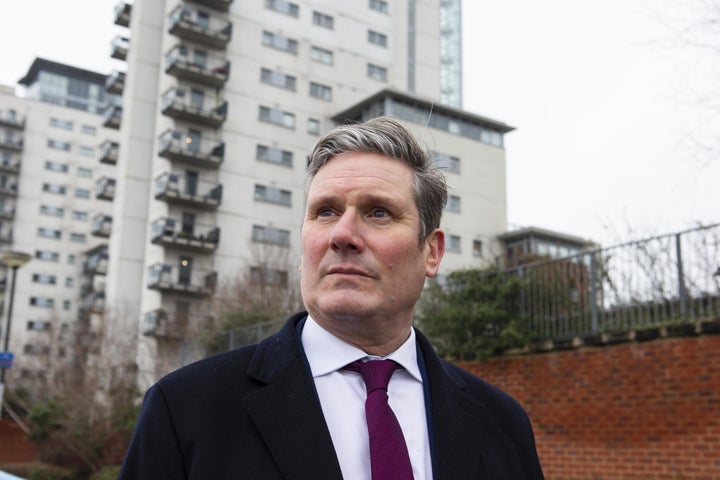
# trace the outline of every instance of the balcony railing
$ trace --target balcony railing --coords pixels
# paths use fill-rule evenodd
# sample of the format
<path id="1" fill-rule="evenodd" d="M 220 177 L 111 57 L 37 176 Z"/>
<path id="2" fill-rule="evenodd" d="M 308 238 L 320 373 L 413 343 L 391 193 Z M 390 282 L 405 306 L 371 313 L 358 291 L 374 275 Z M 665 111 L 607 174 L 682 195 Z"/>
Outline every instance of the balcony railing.
<path id="1" fill-rule="evenodd" d="M 124 36 L 118 35 L 112 40 L 111 45 L 111 57 L 120 60 L 126 60 L 129 48 L 129 38 Z"/>
<path id="2" fill-rule="evenodd" d="M 126 73 L 121 71 L 116 70 L 106 77 L 105 85 L 105 89 L 107 92 L 120 95 L 123 92 L 126 78 Z"/>
<path id="3" fill-rule="evenodd" d="M 109 140 L 105 140 L 100 146 L 100 162 L 103 163 L 114 165 L 117 163 L 119 152 L 119 143 Z"/>
<path id="4" fill-rule="evenodd" d="M 116 4 L 114 11 L 114 24 L 125 27 L 129 27 L 131 13 L 132 11 L 132 4 L 131 4 L 123 0 Z"/>
<path id="5" fill-rule="evenodd" d="M 108 247 L 106 244 L 102 244 L 86 252 L 86 259 L 83 268 L 83 273 L 91 275 L 106 275 L 107 273 L 109 256 L 108 253 Z"/>
<path id="6" fill-rule="evenodd" d="M 110 236 L 112 227 L 112 216 L 103 214 L 98 214 L 93 218 L 92 229 L 91 234 L 98 237 L 108 238 Z"/>
<path id="7" fill-rule="evenodd" d="M 208 296 L 214 293 L 217 280 L 217 273 L 213 271 L 199 269 L 186 267 L 182 268 L 168 264 L 156 264 L 149 267 L 148 274 L 148 288 L 160 291 L 166 293 L 173 293 L 185 295 L 200 296 Z"/>
<path id="8" fill-rule="evenodd" d="M 228 11 L 230 6 L 233 2 L 233 0 L 193 0 L 194 2 L 217 10 L 224 11 Z"/>
<path id="9" fill-rule="evenodd" d="M 162 104 L 162 113 L 170 117 L 180 120 L 198 123 L 217 128 L 225 122 L 227 115 L 227 110 L 228 106 L 227 102 L 221 99 L 217 99 L 215 105 L 209 107 L 203 104 L 208 102 L 195 96 L 191 92 L 187 92 L 185 88 L 175 87 L 169 90 L 163 95 Z"/>
<path id="10" fill-rule="evenodd" d="M 23 139 L 21 135 L 12 134 L 5 132 L 0 131 L 0 149 L 5 149 L 18 152 L 23 149 Z"/>
<path id="11" fill-rule="evenodd" d="M 103 314 L 105 307 L 105 291 L 92 291 L 81 296 L 81 303 L 80 308 L 85 311 L 90 313 Z"/>
<path id="12" fill-rule="evenodd" d="M 0 243 L 5 244 L 13 244 L 13 229 L 11 223 L 6 222 L 0 225 Z"/>
<path id="13" fill-rule="evenodd" d="M 204 52 L 198 51 L 184 45 L 178 45 L 169 52 L 166 57 L 166 73 L 181 79 L 214 87 L 222 87 L 228 79 L 230 70 L 230 62 L 225 58 L 211 56 Z"/>
<path id="14" fill-rule="evenodd" d="M 8 202 L 4 202 L 0 208 L 0 220 L 10 220 L 14 219 L 15 215 L 15 205 Z"/>
<path id="15" fill-rule="evenodd" d="M 166 338 L 177 339 L 184 338 L 186 333 L 189 320 L 187 314 L 183 314 L 175 311 L 168 311 L 164 309 L 157 309 L 144 314 L 142 333 L 147 336 L 152 336 L 160 338 Z"/>
<path id="16" fill-rule="evenodd" d="M 119 129 L 121 124 L 122 116 L 122 106 L 119 104 L 114 102 L 110 102 L 103 111 L 103 125 L 108 128 Z"/>
<path id="17" fill-rule="evenodd" d="M 14 110 L 0 110 L 0 126 L 21 129 L 23 129 L 25 125 L 25 117 L 19 114 Z"/>
<path id="18" fill-rule="evenodd" d="M 0 162 L 0 172 L 7 173 L 18 173 L 20 168 L 21 159 L 20 155 L 14 152 L 3 152 L 6 154 L 2 155 L 2 159 Z"/>
<path id="19" fill-rule="evenodd" d="M 200 14 L 196 8 L 186 5 L 178 5 L 171 13 L 169 19 L 169 32 L 181 38 L 181 39 L 199 43 L 213 48 L 220 49 L 225 47 L 230 41 L 232 34 L 232 22 L 214 15 Z"/>
<path id="20" fill-rule="evenodd" d="M 200 182 L 196 178 L 190 179 L 188 177 L 169 173 L 165 173 L 156 178 L 155 183 L 155 198 L 170 203 L 190 206 L 207 210 L 212 210 L 217 208 L 220 204 L 222 200 L 222 185 L 218 184 L 212 184 L 208 182 Z"/>
<path id="21" fill-rule="evenodd" d="M 17 197 L 17 183 L 14 181 L 10 181 L 0 185 L 0 196 L 7 197 Z"/>
<path id="22" fill-rule="evenodd" d="M 151 241 L 155 244 L 187 250 L 205 252 L 212 252 L 217 248 L 220 237 L 220 228 L 215 226 L 205 226 L 201 224 L 184 225 L 180 219 L 166 218 L 161 218 L 153 222 L 151 232 Z"/>
<path id="23" fill-rule="evenodd" d="M 96 198 L 103 200 L 114 200 L 116 180 L 115 179 L 108 177 L 101 177 L 96 184 Z"/>
<path id="24" fill-rule="evenodd" d="M 197 138 L 192 135 L 184 133 L 178 130 L 169 130 L 161 134 L 159 156 L 175 161 L 197 166 L 209 168 L 218 168 L 224 159 L 225 143 L 220 141 Z"/>

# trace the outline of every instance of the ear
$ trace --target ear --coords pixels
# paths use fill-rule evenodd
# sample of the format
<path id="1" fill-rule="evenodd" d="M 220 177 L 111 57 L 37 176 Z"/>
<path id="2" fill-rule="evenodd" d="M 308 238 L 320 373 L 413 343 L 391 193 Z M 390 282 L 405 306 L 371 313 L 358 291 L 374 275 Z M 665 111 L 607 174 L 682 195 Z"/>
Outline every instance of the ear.
<path id="1" fill-rule="evenodd" d="M 425 255 L 426 276 L 429 278 L 435 277 L 439 269 L 441 260 L 444 254 L 445 248 L 445 241 L 444 232 L 438 228 L 433 231 L 427 238 L 425 241 L 426 246 L 425 247 L 426 257 Z"/>

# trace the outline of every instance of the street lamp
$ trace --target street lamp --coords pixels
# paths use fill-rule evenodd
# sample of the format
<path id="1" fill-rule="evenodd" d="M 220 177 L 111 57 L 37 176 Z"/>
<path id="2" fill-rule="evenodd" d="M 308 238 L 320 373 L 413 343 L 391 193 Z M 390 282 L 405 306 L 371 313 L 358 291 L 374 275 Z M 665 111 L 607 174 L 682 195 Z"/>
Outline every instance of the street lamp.
<path id="1" fill-rule="evenodd" d="M 7 362 L 11 364 L 11 355 L 9 351 L 9 344 L 15 286 L 16 275 L 18 268 L 28 262 L 33 257 L 26 253 L 14 251 L 7 251 L 0 254 L 0 261 L 12 270 L 9 302 L 8 304 L 7 325 L 4 334 L 4 346 L 2 355 L 9 357 Z M 10 365 L 3 364 L 0 375 L 0 419 L 2 416 L 2 407 L 6 370 Z"/>

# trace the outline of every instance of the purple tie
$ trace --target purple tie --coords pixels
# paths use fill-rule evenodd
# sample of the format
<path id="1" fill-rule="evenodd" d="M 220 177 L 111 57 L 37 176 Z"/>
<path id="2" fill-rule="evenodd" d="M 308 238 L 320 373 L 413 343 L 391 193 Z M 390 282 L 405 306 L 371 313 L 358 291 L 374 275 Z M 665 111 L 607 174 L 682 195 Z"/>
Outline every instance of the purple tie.
<path id="1" fill-rule="evenodd" d="M 406 443 L 399 423 L 388 403 L 387 389 L 390 378 L 395 370 L 403 367 L 391 360 L 373 360 L 365 362 L 359 360 L 347 365 L 346 369 L 358 372 L 362 375 L 367 391 L 367 396 L 365 407 L 369 438 L 372 480 L 413 480 L 413 474 Z"/>

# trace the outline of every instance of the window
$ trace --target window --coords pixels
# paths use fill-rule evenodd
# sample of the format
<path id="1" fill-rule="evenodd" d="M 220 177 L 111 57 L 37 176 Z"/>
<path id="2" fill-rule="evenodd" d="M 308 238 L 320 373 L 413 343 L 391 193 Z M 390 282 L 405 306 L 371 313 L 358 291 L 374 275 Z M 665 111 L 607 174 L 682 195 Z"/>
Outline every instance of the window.
<path id="1" fill-rule="evenodd" d="M 68 165 L 63 163 L 51 161 L 47 160 L 49 161 L 45 161 L 45 170 L 53 171 L 55 172 L 66 173 L 68 170 Z"/>
<path id="2" fill-rule="evenodd" d="M 477 239 L 473 240 L 473 256 L 478 257 L 483 257 L 483 244 L 482 240 L 478 240 Z"/>
<path id="3" fill-rule="evenodd" d="M 460 213 L 461 209 L 461 198 L 456 195 L 449 195 L 446 203 L 445 210 L 456 213 Z"/>
<path id="4" fill-rule="evenodd" d="M 54 299 L 49 297 L 30 297 L 30 305 L 35 306 L 49 308 L 54 308 Z"/>
<path id="5" fill-rule="evenodd" d="M 44 183 L 43 186 L 43 191 L 46 192 L 58 194 L 65 194 L 66 190 L 65 186 L 58 185 L 56 184 Z"/>
<path id="6" fill-rule="evenodd" d="M 95 154 L 95 149 L 92 147 L 83 145 L 79 145 L 81 146 L 78 146 L 78 152 L 79 154 L 84 156 L 93 157 Z"/>
<path id="7" fill-rule="evenodd" d="M 369 63 L 367 66 L 367 77 L 382 81 L 387 81 L 387 69 L 383 67 Z"/>
<path id="8" fill-rule="evenodd" d="M 87 125 L 82 125 L 81 129 L 82 133 L 90 135 L 96 135 L 96 127 Z"/>
<path id="9" fill-rule="evenodd" d="M 40 260 L 49 261 L 58 261 L 59 259 L 59 253 L 45 250 L 36 250 L 35 253 L 35 258 Z"/>
<path id="10" fill-rule="evenodd" d="M 84 211 L 73 210 L 72 215 L 73 220 L 83 221 L 87 221 L 89 217 L 89 216 L 88 212 Z"/>
<path id="11" fill-rule="evenodd" d="M 32 280 L 35 284 L 36 283 L 51 285 L 55 285 L 56 283 L 56 277 L 55 275 L 43 274 L 33 274 L 32 276 Z"/>
<path id="12" fill-rule="evenodd" d="M 80 243 L 84 243 L 86 240 L 86 235 L 81 233 L 71 233 L 70 238 L 71 241 Z"/>
<path id="13" fill-rule="evenodd" d="M 66 310 L 70 310 L 71 308 L 71 301 L 69 300 L 64 300 L 63 303 L 63 309 Z"/>
<path id="14" fill-rule="evenodd" d="M 271 123 L 288 128 L 295 128 L 295 118 L 294 114 L 276 109 L 261 106 L 259 109 L 259 120 L 265 122 Z"/>
<path id="15" fill-rule="evenodd" d="M 48 139 L 47 144 L 48 147 L 53 149 L 66 151 L 70 151 L 71 147 L 71 145 L 69 142 L 65 142 L 51 139 Z"/>
<path id="16" fill-rule="evenodd" d="M 65 280 L 65 286 L 71 288 L 74 286 L 74 277 L 67 276 Z"/>
<path id="17" fill-rule="evenodd" d="M 310 118 L 308 120 L 307 128 L 307 132 L 310 134 L 315 135 L 319 135 L 320 131 L 320 122 L 318 119 Z"/>
<path id="18" fill-rule="evenodd" d="M 40 214 L 50 216 L 62 218 L 64 215 L 64 209 L 61 207 L 52 206 L 44 205 L 40 205 Z"/>
<path id="19" fill-rule="evenodd" d="M 461 173 L 460 163 L 460 159 L 456 157 L 445 154 L 440 153 L 436 153 L 433 163 L 435 167 L 439 169 L 443 169 L 453 173 Z"/>
<path id="20" fill-rule="evenodd" d="M 334 60 L 332 51 L 318 47 L 313 46 L 311 49 L 310 56 L 311 60 L 329 65 L 333 64 Z"/>
<path id="21" fill-rule="evenodd" d="M 296 78 L 293 76 L 264 68 L 261 68 L 261 82 L 289 90 L 295 91 L 296 87 Z"/>
<path id="22" fill-rule="evenodd" d="M 81 177 L 90 178 L 92 177 L 92 173 L 93 173 L 92 169 L 83 167 L 78 167 L 77 170 L 77 176 Z"/>
<path id="23" fill-rule="evenodd" d="M 258 267 L 251 267 L 251 282 L 257 285 L 286 287 L 288 283 L 288 276 L 287 271 L 270 269 Z"/>
<path id="24" fill-rule="evenodd" d="M 23 353 L 29 355 L 45 355 L 49 354 L 49 346 L 45 345 L 31 344 L 25 344 L 23 349 Z M 41 372 L 37 372 L 37 378 L 43 378 L 43 375 L 41 375 Z"/>
<path id="25" fill-rule="evenodd" d="M 456 235 L 449 235 L 447 238 L 448 242 L 447 243 L 447 251 L 451 252 L 460 253 L 461 251 L 461 237 Z"/>
<path id="26" fill-rule="evenodd" d="M 278 34 L 274 34 L 270 32 L 264 31 L 263 34 L 263 45 L 290 53 L 297 54 L 298 50 L 298 42 L 295 40 Z"/>
<path id="27" fill-rule="evenodd" d="M 76 190 L 75 188 L 75 197 L 80 198 L 90 198 L 90 190 L 77 188 Z"/>
<path id="28" fill-rule="evenodd" d="M 315 24 L 325 28 L 332 29 L 334 28 L 334 21 L 333 17 L 316 11 L 314 11 L 312 20 L 313 24 Z"/>
<path id="29" fill-rule="evenodd" d="M 50 326 L 51 326 L 50 322 L 46 321 L 40 321 L 34 320 L 36 321 L 27 321 L 27 331 L 46 331 L 50 330 Z"/>
<path id="30" fill-rule="evenodd" d="M 38 227 L 37 231 L 37 235 L 45 238 L 60 239 L 61 237 L 61 232 L 60 230 L 52 229 L 45 227 Z"/>
<path id="31" fill-rule="evenodd" d="M 254 197 L 256 201 L 268 202 L 287 206 L 291 206 L 291 193 L 290 191 L 277 188 L 260 185 L 255 185 Z"/>
<path id="32" fill-rule="evenodd" d="M 369 0 L 369 8 L 376 11 L 387 14 L 389 12 L 388 7 L 388 2 L 384 0 Z"/>
<path id="33" fill-rule="evenodd" d="M 387 35 L 372 30 L 368 30 L 368 42 L 382 47 L 387 47 Z"/>
<path id="34" fill-rule="evenodd" d="M 260 243 L 266 243 L 283 246 L 290 246 L 290 230 L 279 229 L 254 225 L 252 235 L 252 241 Z"/>
<path id="35" fill-rule="evenodd" d="M 50 126 L 66 130 L 72 130 L 73 128 L 73 122 L 68 120 L 59 119 L 51 116 L 50 121 Z"/>
<path id="36" fill-rule="evenodd" d="M 69 264 L 75 264 L 76 260 L 76 256 L 73 254 L 69 254 L 67 258 L 68 265 Z"/>
<path id="37" fill-rule="evenodd" d="M 333 100 L 332 99 L 332 88 L 328 86 L 313 82 L 310 82 L 310 96 L 321 99 L 329 101 Z"/>
<path id="38" fill-rule="evenodd" d="M 299 14 L 299 7 L 297 4 L 283 0 L 265 0 L 265 8 L 294 17 L 298 18 Z"/>
<path id="39" fill-rule="evenodd" d="M 289 151 L 274 147 L 270 147 L 262 145 L 257 145 L 256 150 L 256 160 L 261 161 L 279 164 L 287 166 L 292 166 L 293 162 L 293 153 Z"/>

